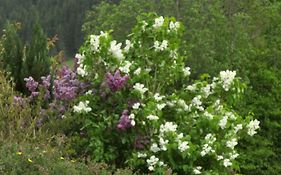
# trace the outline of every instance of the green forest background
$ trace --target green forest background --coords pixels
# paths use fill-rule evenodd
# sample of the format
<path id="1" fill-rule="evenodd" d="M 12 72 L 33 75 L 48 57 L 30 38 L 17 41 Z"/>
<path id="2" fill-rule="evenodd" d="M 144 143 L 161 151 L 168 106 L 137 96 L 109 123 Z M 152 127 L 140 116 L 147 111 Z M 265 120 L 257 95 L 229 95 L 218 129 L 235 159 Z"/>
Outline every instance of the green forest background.
<path id="1" fill-rule="evenodd" d="M 192 69 L 192 78 L 196 79 L 203 74 L 216 75 L 222 69 L 236 70 L 238 74 L 248 86 L 243 99 L 236 109 L 245 116 L 249 110 L 261 121 L 261 129 L 258 135 L 250 140 L 245 140 L 240 146 L 240 154 L 241 174 L 263 175 L 276 175 L 281 174 L 281 73 L 281 2 L 274 0 L 115 0 L 109 1 L 91 0 L 0 0 L 0 22 L 1 36 L 9 31 L 12 36 L 7 44 L 11 44 L 14 52 L 8 53 L 0 58 L 7 58 L 5 68 L 12 67 L 18 87 L 22 87 L 20 80 L 26 75 L 35 75 L 39 77 L 49 71 L 42 68 L 31 70 L 34 62 L 21 66 L 24 71 L 20 71 L 12 65 L 21 65 L 21 57 L 33 59 L 35 53 L 39 53 L 40 48 L 44 47 L 48 44 L 46 39 L 57 36 L 58 40 L 52 50 L 40 50 L 43 59 L 57 54 L 62 49 L 65 53 L 65 57 L 69 59 L 77 52 L 85 36 L 112 29 L 113 36 L 120 41 L 124 40 L 136 22 L 136 17 L 146 12 L 153 12 L 165 16 L 173 16 L 185 25 L 184 47 L 188 57 L 188 64 Z M 18 30 L 8 25 L 14 22 L 19 22 Z M 47 68 L 50 62 L 43 60 L 42 64 Z M 23 50 L 27 49 L 24 53 L 16 52 L 17 49 Z M 41 37 L 44 40 L 36 40 Z"/>

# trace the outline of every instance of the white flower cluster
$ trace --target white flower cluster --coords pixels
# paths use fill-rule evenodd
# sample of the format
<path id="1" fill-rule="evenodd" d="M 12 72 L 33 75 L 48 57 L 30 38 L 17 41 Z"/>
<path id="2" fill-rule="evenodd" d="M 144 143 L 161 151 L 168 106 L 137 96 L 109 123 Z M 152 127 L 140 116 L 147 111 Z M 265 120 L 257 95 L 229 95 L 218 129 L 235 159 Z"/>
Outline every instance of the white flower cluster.
<path id="1" fill-rule="evenodd" d="M 175 132 L 177 128 L 177 125 L 172 122 L 165 122 L 165 124 L 161 124 L 160 127 L 160 133 L 163 134 L 166 132 Z"/>
<path id="2" fill-rule="evenodd" d="M 134 72 L 134 75 L 139 75 L 141 72 L 141 68 L 137 68 Z"/>
<path id="3" fill-rule="evenodd" d="M 177 102 L 178 105 L 185 111 L 190 111 L 191 107 L 188 105 L 186 103 L 183 99 L 179 99 Z"/>
<path id="4" fill-rule="evenodd" d="M 181 23 L 177 22 L 170 21 L 169 25 L 169 29 L 172 31 L 177 31 L 180 26 L 180 24 Z"/>
<path id="5" fill-rule="evenodd" d="M 198 166 L 193 169 L 193 173 L 197 175 L 197 174 L 201 174 L 202 167 L 200 166 Z"/>
<path id="6" fill-rule="evenodd" d="M 201 97 L 202 99 L 201 95 L 199 95 L 195 97 L 192 99 L 192 101 L 191 105 L 195 107 L 200 111 L 203 111 L 204 109 L 202 105 Z"/>
<path id="7" fill-rule="evenodd" d="M 234 79 L 236 75 L 236 71 L 231 71 L 227 70 L 225 71 L 221 71 L 220 74 L 220 78 L 222 82 L 222 85 L 226 92 L 227 91 L 230 89 L 231 84 L 232 84 Z"/>
<path id="8" fill-rule="evenodd" d="M 164 20 L 163 16 L 159 16 L 161 17 L 155 18 L 155 24 L 154 22 L 153 27 L 157 29 L 163 26 L 164 22 Z"/>
<path id="9" fill-rule="evenodd" d="M 83 102 L 79 102 L 79 104 L 74 106 L 73 109 L 74 107 L 74 112 L 81 113 L 85 112 L 86 113 L 90 112 L 92 110 L 91 107 L 88 106 L 89 102 L 90 101 L 87 101 Z"/>
<path id="10" fill-rule="evenodd" d="M 219 121 L 218 125 L 222 128 L 220 129 L 225 129 L 226 127 L 227 122 L 228 120 L 228 116 L 226 115 Z"/>
<path id="11" fill-rule="evenodd" d="M 136 123 L 134 119 L 135 119 L 135 114 L 131 113 L 133 114 L 131 114 L 128 116 L 131 121 L 131 125 L 134 126 L 135 126 Z"/>
<path id="12" fill-rule="evenodd" d="M 247 125 L 248 131 L 247 133 L 251 136 L 252 136 L 257 133 L 256 130 L 260 128 L 259 123 L 260 125 L 260 120 L 259 122 L 256 118 L 255 120 L 249 121 L 251 122 Z"/>
<path id="13" fill-rule="evenodd" d="M 159 93 L 155 93 L 154 98 L 157 102 L 161 101 L 164 97 L 165 99 L 165 96 L 161 96 Z"/>
<path id="14" fill-rule="evenodd" d="M 132 106 L 133 109 L 139 109 L 140 105 L 140 103 L 134 103 Z"/>
<path id="15" fill-rule="evenodd" d="M 102 31 L 101 30 L 100 35 L 90 35 L 90 42 L 92 51 L 96 52 L 99 51 L 100 47 L 100 37 L 107 37 L 108 35 L 108 33 L 106 33 Z"/>
<path id="16" fill-rule="evenodd" d="M 165 109 L 166 104 L 164 103 L 160 103 L 162 104 L 157 104 L 157 109 L 161 111 L 164 107 Z"/>
<path id="17" fill-rule="evenodd" d="M 186 77 L 190 75 L 191 74 L 190 69 L 190 67 L 184 67 L 183 70 L 183 75 Z"/>
<path id="18" fill-rule="evenodd" d="M 121 60 L 125 57 L 124 56 L 122 52 L 122 48 L 121 50 L 122 43 L 118 43 L 116 42 L 118 41 L 114 40 L 110 42 L 110 45 L 109 52 L 111 52 L 113 56 L 120 60 Z"/>
<path id="19" fill-rule="evenodd" d="M 75 57 L 78 60 L 77 63 L 79 66 L 77 69 L 77 74 L 83 77 L 87 76 L 88 74 L 86 70 L 86 67 L 87 66 L 83 65 L 83 63 L 85 59 L 85 55 L 77 54 L 76 53 Z"/>
<path id="20" fill-rule="evenodd" d="M 166 40 L 161 41 L 163 42 L 155 41 L 154 44 L 155 51 L 165 51 L 163 50 L 167 49 L 168 45 L 168 41 Z"/>
<path id="21" fill-rule="evenodd" d="M 211 147 L 212 145 L 216 140 L 215 136 L 209 133 L 209 134 L 206 135 L 205 138 L 206 143 L 203 145 L 203 148 L 201 152 L 200 153 L 202 157 L 206 155 L 211 152 L 212 153 L 213 153 L 216 151 Z"/>
<path id="22" fill-rule="evenodd" d="M 126 40 L 125 42 L 126 46 L 125 46 L 124 50 L 126 53 L 130 50 L 129 49 L 133 47 L 133 45 L 130 40 Z"/>
<path id="23" fill-rule="evenodd" d="M 236 133 L 240 130 L 243 129 L 243 125 L 241 124 L 239 124 L 235 126 L 234 129 L 234 133 Z"/>
<path id="24" fill-rule="evenodd" d="M 211 120 L 215 117 L 210 113 L 206 111 L 205 111 L 203 115 L 208 119 Z"/>
<path id="25" fill-rule="evenodd" d="M 148 88 L 145 88 L 143 84 L 137 83 L 132 87 L 143 95 L 147 90 L 148 92 Z"/>
<path id="26" fill-rule="evenodd" d="M 226 142 L 226 146 L 229 148 L 234 149 L 234 148 L 238 143 L 236 138 L 234 138 Z"/>
<path id="27" fill-rule="evenodd" d="M 180 141 L 179 140 L 178 149 L 181 151 L 179 152 L 183 152 L 187 150 L 188 148 L 189 150 L 189 146 L 187 141 L 182 141 L 184 142 Z"/>
<path id="28" fill-rule="evenodd" d="M 124 63 L 124 66 L 120 67 L 119 68 L 120 71 L 127 74 L 130 72 L 130 68 L 132 64 L 132 63 L 128 61 L 124 61 L 123 65 Z"/>
<path id="29" fill-rule="evenodd" d="M 160 118 L 158 116 L 154 115 L 148 115 L 147 118 L 148 119 L 152 121 L 154 120 L 158 120 Z"/>

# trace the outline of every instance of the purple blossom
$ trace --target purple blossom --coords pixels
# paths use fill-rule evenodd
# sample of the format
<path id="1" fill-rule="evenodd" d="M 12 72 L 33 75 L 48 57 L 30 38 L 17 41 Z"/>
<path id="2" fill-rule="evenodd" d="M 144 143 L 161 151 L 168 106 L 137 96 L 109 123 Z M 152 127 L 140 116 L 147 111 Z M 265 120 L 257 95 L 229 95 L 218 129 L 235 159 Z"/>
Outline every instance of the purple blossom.
<path id="1" fill-rule="evenodd" d="M 129 118 L 129 114 L 128 116 L 129 111 L 128 110 L 124 110 L 122 113 L 122 115 L 117 126 L 118 129 L 125 131 L 126 129 L 131 127 L 132 126 L 131 124 L 131 120 Z"/>
<path id="2" fill-rule="evenodd" d="M 26 81 L 26 86 L 30 92 L 34 92 L 37 88 L 39 83 L 37 82 L 30 76 L 29 78 L 24 78 L 24 81 Z"/>
<path id="3" fill-rule="evenodd" d="M 143 149 L 146 147 L 144 146 L 150 143 L 149 139 L 150 140 L 148 136 L 140 136 L 139 134 L 135 140 L 134 145 L 135 150 L 136 149 Z"/>
<path id="4" fill-rule="evenodd" d="M 127 75 L 122 77 L 120 73 L 120 70 L 117 70 L 113 76 L 111 73 L 107 73 L 106 78 L 106 80 L 107 84 L 111 91 L 115 92 L 123 88 L 125 84 L 129 79 L 129 75 L 128 77 Z"/>
<path id="5" fill-rule="evenodd" d="M 78 94 L 80 89 L 85 88 L 85 84 L 80 82 L 77 78 L 77 77 L 76 73 L 66 66 L 65 66 L 58 72 L 58 76 L 56 80 L 54 80 L 54 94 L 56 99 L 61 100 L 71 100 L 75 98 Z"/>
<path id="6" fill-rule="evenodd" d="M 18 96 L 14 96 L 13 103 L 14 105 L 18 105 L 22 106 L 24 103 L 24 99 L 22 97 Z"/>
<path id="7" fill-rule="evenodd" d="M 32 92 L 31 95 L 32 98 L 37 97 L 39 96 L 39 92 Z"/>
<path id="8" fill-rule="evenodd" d="M 43 76 L 41 77 L 42 83 L 43 86 L 47 89 L 49 89 L 51 85 L 51 77 L 49 74 L 47 77 Z"/>

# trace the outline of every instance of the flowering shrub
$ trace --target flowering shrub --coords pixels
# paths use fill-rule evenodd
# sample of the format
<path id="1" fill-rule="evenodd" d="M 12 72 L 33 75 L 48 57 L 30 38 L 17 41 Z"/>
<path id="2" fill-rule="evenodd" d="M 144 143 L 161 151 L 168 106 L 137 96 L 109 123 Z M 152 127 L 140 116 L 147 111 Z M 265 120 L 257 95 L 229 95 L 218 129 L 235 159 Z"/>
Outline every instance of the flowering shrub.
<path id="1" fill-rule="evenodd" d="M 87 149 L 94 160 L 113 163 L 119 166 L 129 165 L 144 172 L 150 171 L 157 173 L 162 173 L 170 169 L 174 172 L 181 174 L 226 174 L 240 167 L 235 160 L 239 154 L 234 150 L 239 140 L 246 135 L 254 135 L 259 127 L 259 121 L 253 120 L 251 116 L 243 117 L 238 115 L 231 107 L 239 98 L 245 86 L 236 77 L 236 71 L 221 71 L 219 76 L 214 78 L 204 77 L 191 83 L 188 77 L 192 71 L 186 64 L 186 59 L 181 50 L 183 29 L 182 25 L 173 18 L 156 17 L 150 14 L 138 19 L 138 23 L 129 37 L 125 42 L 125 46 L 112 39 L 109 32 L 102 32 L 98 35 L 91 35 L 81 48 L 80 53 L 76 55 L 78 65 L 77 72 L 82 80 L 91 82 L 92 93 L 88 92 L 81 96 L 74 107 L 74 117 L 83 119 L 83 127 L 89 140 Z"/>

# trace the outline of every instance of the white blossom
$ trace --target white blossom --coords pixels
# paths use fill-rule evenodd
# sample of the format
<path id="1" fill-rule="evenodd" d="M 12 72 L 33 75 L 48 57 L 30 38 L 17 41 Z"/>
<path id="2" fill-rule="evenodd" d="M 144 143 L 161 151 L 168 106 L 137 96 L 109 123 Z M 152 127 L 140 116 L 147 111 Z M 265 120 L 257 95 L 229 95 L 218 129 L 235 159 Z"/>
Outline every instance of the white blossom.
<path id="1" fill-rule="evenodd" d="M 143 158 L 147 157 L 147 154 L 145 153 L 138 153 L 137 156 L 139 158 Z"/>
<path id="2" fill-rule="evenodd" d="M 118 45 L 116 40 L 114 40 L 110 42 L 110 45 L 109 52 L 111 52 L 113 56 L 120 60 L 121 60 L 125 57 L 124 56 L 122 52 L 122 48 L 121 50 L 122 43 L 118 43 Z"/>
<path id="3" fill-rule="evenodd" d="M 164 23 L 164 19 L 163 16 L 161 16 L 155 19 L 155 23 L 153 25 L 154 28 L 158 28 L 162 27 Z"/>
<path id="4" fill-rule="evenodd" d="M 158 158 L 153 155 L 154 156 L 152 156 L 148 159 L 146 161 L 149 167 L 149 170 L 152 171 L 154 170 L 155 166 L 159 160 L 159 158 Z"/>
<path id="5" fill-rule="evenodd" d="M 75 55 L 75 58 L 77 58 L 77 64 L 80 64 L 78 65 L 82 64 L 85 59 L 85 55 L 83 54 L 79 54 L 79 53 Z"/>
<path id="6" fill-rule="evenodd" d="M 190 67 L 187 67 L 183 68 L 183 73 L 185 77 L 190 75 L 191 74 L 190 69 Z"/>
<path id="7" fill-rule="evenodd" d="M 79 102 L 79 104 L 74 106 L 73 109 L 74 107 L 74 112 L 81 113 L 85 112 L 86 113 L 90 112 L 92 110 L 91 107 L 88 106 L 89 102 L 90 101 L 81 102 L 83 101 Z"/>
<path id="8" fill-rule="evenodd" d="M 86 66 L 81 64 L 80 64 L 78 68 L 77 69 L 77 74 L 83 77 L 87 76 L 88 74 L 88 72 L 86 70 Z"/>
<path id="9" fill-rule="evenodd" d="M 155 41 L 154 43 L 154 47 L 156 51 L 162 51 L 166 49 L 167 49 L 168 45 L 168 41 L 167 40 L 163 40 L 161 44 L 159 41 Z"/>
<path id="10" fill-rule="evenodd" d="M 131 62 L 127 61 L 123 62 L 125 63 L 123 67 L 119 67 L 119 70 L 124 73 L 128 74 L 130 72 L 130 68 L 132 64 Z"/>
<path id="11" fill-rule="evenodd" d="M 159 140 L 160 149 L 164 151 L 168 150 L 167 149 L 166 145 L 167 145 L 169 141 L 168 140 L 164 140 L 161 136 Z"/>
<path id="12" fill-rule="evenodd" d="M 194 174 L 201 174 L 201 171 L 202 167 L 200 166 L 198 166 L 194 168 L 193 171 Z"/>
<path id="13" fill-rule="evenodd" d="M 228 120 L 228 116 L 224 116 L 219 122 L 219 124 L 218 125 L 222 128 L 220 129 L 225 129 L 226 127 L 227 122 Z"/>
<path id="14" fill-rule="evenodd" d="M 160 118 L 158 116 L 154 115 L 149 115 L 148 114 L 147 119 L 152 120 L 158 120 Z"/>
<path id="15" fill-rule="evenodd" d="M 100 41 L 99 39 L 101 37 L 97 35 L 90 35 L 90 39 L 91 49 L 95 52 L 99 51 L 99 47 Z"/>
<path id="16" fill-rule="evenodd" d="M 189 146 L 187 141 L 182 141 L 184 142 L 180 142 L 178 146 L 178 149 L 181 151 L 179 152 L 183 152 L 187 150 L 188 148 L 189 150 Z"/>
<path id="17" fill-rule="evenodd" d="M 227 70 L 225 71 L 221 71 L 220 74 L 220 78 L 222 82 L 222 85 L 226 92 L 227 91 L 228 91 L 230 87 L 233 82 L 234 79 L 236 75 L 236 71 L 231 71 Z"/>
<path id="18" fill-rule="evenodd" d="M 235 134 L 236 133 L 240 130 L 244 128 L 243 127 L 242 124 L 239 124 L 235 126 L 234 129 Z"/>
<path id="19" fill-rule="evenodd" d="M 160 104 L 157 104 L 157 109 L 160 110 L 161 110 L 167 105 L 164 103 Z"/>
<path id="20" fill-rule="evenodd" d="M 203 115 L 210 120 L 212 120 L 214 116 L 208 112 L 206 110 Z"/>
<path id="21" fill-rule="evenodd" d="M 165 99 L 165 96 L 160 96 L 160 94 L 159 93 L 155 93 L 154 98 L 157 102 L 161 101 L 164 97 Z"/>
<path id="22" fill-rule="evenodd" d="M 232 149 L 234 149 L 234 148 L 238 143 L 236 138 L 234 138 L 226 142 L 226 146 Z"/>
<path id="23" fill-rule="evenodd" d="M 88 95 L 90 95 L 94 92 L 92 90 L 88 90 L 85 94 Z"/>
<path id="24" fill-rule="evenodd" d="M 155 153 L 159 151 L 160 151 L 160 149 L 156 143 L 153 143 L 150 148 L 151 151 Z"/>
<path id="25" fill-rule="evenodd" d="M 176 22 L 170 21 L 169 25 L 169 29 L 171 30 L 178 31 L 176 30 L 180 27 L 180 23 L 178 22 Z"/>
<path id="26" fill-rule="evenodd" d="M 139 109 L 140 105 L 140 103 L 134 103 L 132 107 L 134 109 Z"/>
<path id="27" fill-rule="evenodd" d="M 161 124 L 160 127 L 160 131 L 161 133 L 170 132 L 175 132 L 177 128 L 177 125 L 172 122 L 166 122 L 165 124 Z"/>
<path id="28" fill-rule="evenodd" d="M 230 160 L 232 160 L 236 159 L 239 155 L 238 153 L 234 152 L 232 153 L 230 153 Z"/>
<path id="29" fill-rule="evenodd" d="M 232 165 L 232 162 L 228 159 L 224 159 L 223 164 L 225 167 L 228 167 Z"/>
<path id="30" fill-rule="evenodd" d="M 141 68 L 139 68 L 135 70 L 134 73 L 135 75 L 139 75 L 141 72 Z"/>
<path id="31" fill-rule="evenodd" d="M 248 130 L 248 134 L 251 136 L 252 136 L 257 133 L 256 130 L 260 128 L 259 123 L 260 125 L 260 121 L 259 121 L 257 119 L 250 121 L 250 122 L 247 126 Z"/>
<path id="32" fill-rule="evenodd" d="M 133 45 L 130 40 L 126 40 L 125 43 L 126 41 L 126 45 L 124 49 L 125 52 L 128 52 L 129 50 Z"/>
<path id="33" fill-rule="evenodd" d="M 131 125 L 134 126 L 135 126 L 136 123 L 135 120 L 131 120 Z"/>
<path id="34" fill-rule="evenodd" d="M 223 158 L 223 156 L 219 155 L 217 156 L 217 160 L 222 160 Z"/>
<path id="35" fill-rule="evenodd" d="M 145 85 L 138 83 L 137 83 L 132 87 L 136 90 L 139 91 L 142 95 L 147 91 L 149 90 L 143 86 Z"/>

